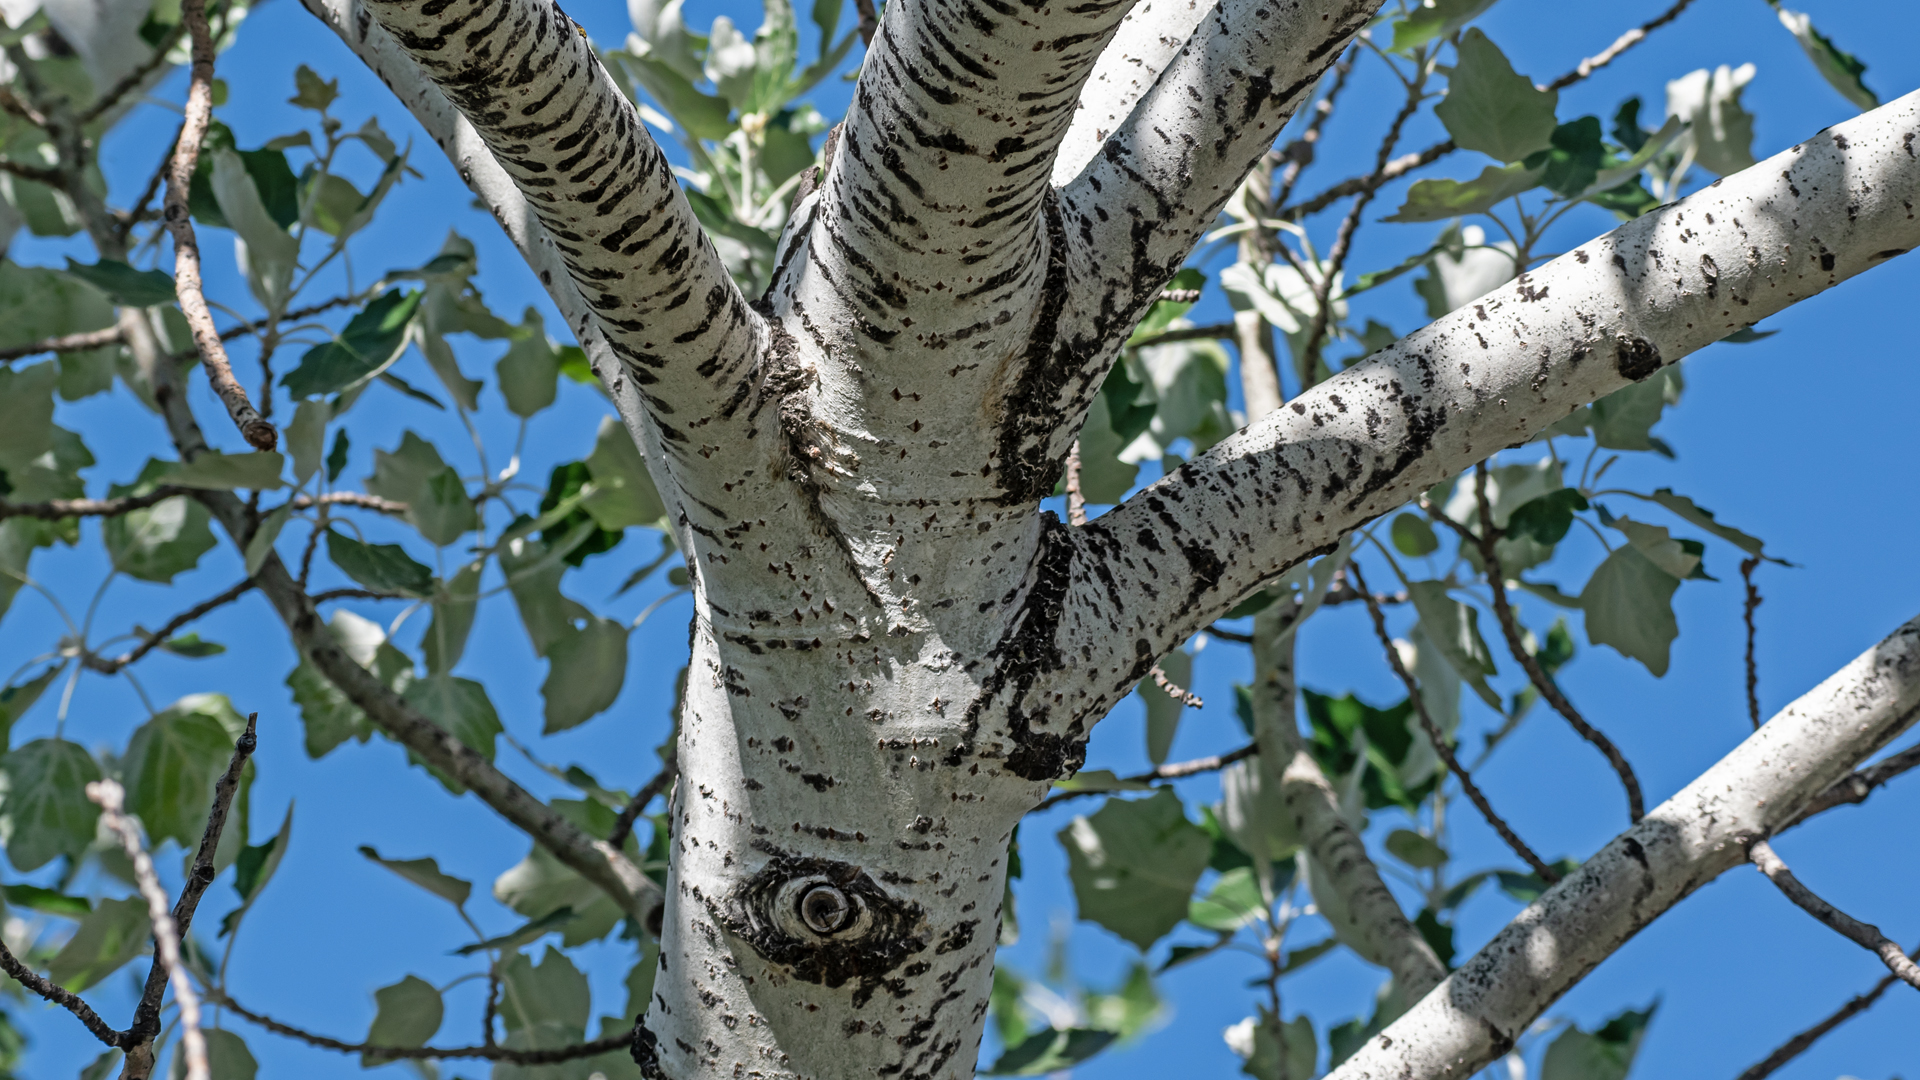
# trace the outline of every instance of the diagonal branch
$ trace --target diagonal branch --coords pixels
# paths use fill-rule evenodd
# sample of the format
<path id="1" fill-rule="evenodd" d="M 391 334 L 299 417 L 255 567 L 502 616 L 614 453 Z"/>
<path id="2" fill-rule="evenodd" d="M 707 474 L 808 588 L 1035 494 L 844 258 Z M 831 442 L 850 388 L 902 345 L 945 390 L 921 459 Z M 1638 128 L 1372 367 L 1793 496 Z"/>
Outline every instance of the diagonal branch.
<path id="1" fill-rule="evenodd" d="M 236 600 L 253 587 L 252 579 L 245 579 L 228 589 L 177 615 L 157 630 L 147 634 L 140 644 L 115 659 L 103 659 L 90 653 L 83 656 L 82 661 L 88 669 L 107 675 L 113 675 L 140 659 L 169 640 L 176 631 L 214 610 Z"/>
<path id="2" fill-rule="evenodd" d="M 1166 764 L 1144 772 L 1121 778 L 1126 783 L 1148 783 L 1182 778 L 1220 770 L 1233 763 L 1253 757 L 1258 753 L 1258 745 L 1251 743 L 1228 753 Z M 1057 791 L 1034 807 L 1029 813 L 1037 813 L 1074 799 L 1108 793 L 1096 790 Z"/>
<path id="3" fill-rule="evenodd" d="M 68 1010 L 100 1041 L 110 1047 L 120 1047 L 126 1035 L 107 1023 L 78 995 L 54 983 L 35 972 L 12 953 L 4 942 L 0 940 L 0 968 L 26 988 L 41 997 Z"/>
<path id="4" fill-rule="evenodd" d="M 1079 695 L 1078 714 L 1098 718 L 1131 686 L 1147 667 L 1136 658 L 1164 654 L 1273 577 L 1336 544 L 1341 536 L 1505 446 L 1521 443 L 1577 407 L 1639 380 L 1750 323 L 1920 246 L 1920 216 L 1908 206 L 1920 183 L 1920 92 L 1817 134 L 1792 149 L 1586 244 L 1415 333 L 1316 387 L 1063 538 L 1075 549 L 1057 648 L 1087 661 L 1050 675 L 1041 692 Z M 1137 642 L 1089 628 L 1141 626 Z"/>
<path id="5" fill-rule="evenodd" d="M 639 789 L 625 807 L 619 813 L 607 838 L 607 843 L 617 849 L 621 848 L 630 834 L 637 819 L 653 799 L 667 790 L 678 774 L 677 757 L 670 753 L 661 769 Z"/>
<path id="6" fill-rule="evenodd" d="M 1749 859 L 1788 899 L 1831 929 L 1878 956 L 1893 975 L 1920 990 L 1920 968 L 1893 942 L 1872 925 L 1855 920 L 1814 893 L 1799 881 L 1766 839 L 1756 839 L 1747 850 Z"/>
<path id="7" fill-rule="evenodd" d="M 1920 617 L 1916 617 L 1779 713 L 1727 755 L 1541 896 L 1441 985 L 1331 1074 L 1330 1080 L 1390 1077 L 1419 1080 L 1468 1075 L 1508 1052 L 1522 1032 L 1576 982 L 1661 914 L 1721 874 L 1744 862 L 1748 845 L 1799 819 L 1804 806 L 1920 718 Z"/>
<path id="8" fill-rule="evenodd" d="M 208 992 L 209 1000 L 268 1031 L 318 1047 L 345 1053 L 364 1054 L 376 1059 L 401 1060 L 479 1059 L 521 1065 L 553 1064 L 593 1057 L 627 1048 L 634 1036 L 630 1030 L 589 1042 L 547 1049 L 514 1049 L 491 1045 L 446 1048 L 393 1046 L 365 1043 L 353 1043 L 313 1033 L 248 1009 L 217 989 Z"/>
<path id="9" fill-rule="evenodd" d="M 1898 980 L 1891 974 L 1883 977 L 1869 990 L 1851 999 L 1830 1015 L 1789 1039 L 1764 1059 L 1740 1074 L 1737 1080 L 1763 1080 L 1813 1045 L 1819 1039 L 1849 1019 L 1871 1007 Z M 1916 948 L 1915 953 L 1920 955 L 1920 948 Z"/>

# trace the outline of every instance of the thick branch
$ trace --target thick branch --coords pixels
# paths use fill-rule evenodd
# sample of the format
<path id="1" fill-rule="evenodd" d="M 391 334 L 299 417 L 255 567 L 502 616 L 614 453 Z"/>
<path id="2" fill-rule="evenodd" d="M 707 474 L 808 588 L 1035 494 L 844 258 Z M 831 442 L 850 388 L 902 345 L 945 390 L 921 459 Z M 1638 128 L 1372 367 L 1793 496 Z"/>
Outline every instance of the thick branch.
<path id="1" fill-rule="evenodd" d="M 1601 850 L 1531 905 L 1443 984 L 1331 1074 L 1334 1080 L 1411 1080 L 1468 1075 L 1507 1052 L 1521 1033 L 1575 983 L 1654 919 L 1715 877 L 1745 861 L 1748 844 L 1796 820 L 1809 801 L 1920 718 L 1920 617 L 1915 618 L 1777 715 L 1702 775 Z"/>
<path id="2" fill-rule="evenodd" d="M 24 517 L 45 520 L 56 520 L 73 517 L 109 517 L 120 516 L 152 506 L 169 498 L 189 493 L 190 489 L 162 485 L 143 495 L 98 500 L 88 499 L 59 499 L 38 503 L 12 503 L 0 498 L 0 520 L 12 517 Z"/>
<path id="3" fill-rule="evenodd" d="M 1791 150 L 1622 227 L 1489 294 L 1307 392 L 1273 415 L 1226 440 L 1069 537 L 1077 549 L 1059 644 L 1063 654 L 1095 658 L 1055 677 L 1085 690 L 1077 709 L 1100 716 L 1127 687 L 1138 656 L 1162 655 L 1278 573 L 1335 544 L 1341 535 L 1504 447 L 1524 442 L 1574 408 L 1646 377 L 1730 333 L 1920 245 L 1920 217 L 1910 194 L 1920 188 L 1920 92 L 1822 132 Z M 1116 624 L 1143 627 L 1138 643 L 1103 631 Z"/>
<path id="4" fill-rule="evenodd" d="M 1748 856 L 1757 869 L 1764 875 L 1793 903 L 1836 932 L 1878 956 L 1894 976 L 1920 990 L 1920 968 L 1875 926 L 1854 919 L 1814 893 L 1798 879 L 1765 839 L 1757 839 L 1750 846 Z"/>

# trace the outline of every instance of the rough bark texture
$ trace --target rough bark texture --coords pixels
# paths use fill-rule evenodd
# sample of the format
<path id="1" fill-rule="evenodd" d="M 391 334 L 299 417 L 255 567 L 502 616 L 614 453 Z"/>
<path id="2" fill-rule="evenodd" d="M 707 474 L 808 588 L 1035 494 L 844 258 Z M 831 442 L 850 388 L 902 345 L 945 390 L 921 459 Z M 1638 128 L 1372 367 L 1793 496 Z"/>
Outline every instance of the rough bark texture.
<path id="1" fill-rule="evenodd" d="M 1915 99 L 1895 104 L 1589 246 L 1304 397 L 1083 530 L 1037 511 L 1122 341 L 1316 80 L 1378 6 L 1377 0 L 1204 5 L 1183 0 L 1077 5 L 899 0 L 887 6 L 828 176 L 793 211 L 766 297 L 749 302 L 727 278 L 651 139 L 571 21 L 546 0 L 305 0 L 397 91 L 493 209 L 567 315 L 647 456 L 695 582 L 692 658 L 681 728 L 661 967 L 642 1042 L 649 1076 L 969 1077 L 985 1018 L 1008 835 L 1023 813 L 1083 762 L 1089 729 L 1165 653 L 1261 583 L 1431 483 L 1693 350 L 1915 244 Z M 1411 982 L 1432 962 L 1402 949 Z"/>
<path id="2" fill-rule="evenodd" d="M 1529 907 L 1440 986 L 1332 1073 L 1330 1080 L 1410 1080 L 1467 1076 L 1511 1050 L 1515 1039 L 1564 992 L 1656 917 L 1722 873 L 1746 862 L 1749 844 L 1794 821 L 1803 806 L 1920 718 L 1920 618 L 1914 619 L 1781 712 L 1717 764 L 1608 845 Z"/>

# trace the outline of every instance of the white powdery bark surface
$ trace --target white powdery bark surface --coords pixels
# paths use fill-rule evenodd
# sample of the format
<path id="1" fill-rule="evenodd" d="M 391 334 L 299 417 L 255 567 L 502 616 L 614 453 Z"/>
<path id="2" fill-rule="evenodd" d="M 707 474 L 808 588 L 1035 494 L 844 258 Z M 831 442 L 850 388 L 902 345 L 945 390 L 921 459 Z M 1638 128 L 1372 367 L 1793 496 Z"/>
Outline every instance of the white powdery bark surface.
<path id="1" fill-rule="evenodd" d="M 1748 845 L 1793 822 L 1801 807 L 1920 718 L 1920 618 L 1915 618 L 1767 722 L 1758 732 L 1537 900 L 1433 992 L 1334 1071 L 1329 1080 L 1418 1080 L 1468 1076 L 1509 1051 L 1518 1035 L 1566 991 L 1656 917 L 1722 873 L 1746 862 Z"/>

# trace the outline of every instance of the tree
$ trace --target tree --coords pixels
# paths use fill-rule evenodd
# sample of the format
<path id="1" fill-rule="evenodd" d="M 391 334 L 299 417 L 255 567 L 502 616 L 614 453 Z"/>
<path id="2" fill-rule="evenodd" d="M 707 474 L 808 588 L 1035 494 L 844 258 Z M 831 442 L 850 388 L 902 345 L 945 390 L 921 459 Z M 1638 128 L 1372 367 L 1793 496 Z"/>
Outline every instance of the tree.
<path id="1" fill-rule="evenodd" d="M 1755 164 L 1741 68 L 1694 72 L 1670 85 L 1667 120 L 1559 118 L 1556 95 L 1678 16 L 1685 0 L 1548 87 L 1537 87 L 1476 27 L 1484 3 L 1153 6 L 862 5 L 849 32 L 833 0 L 813 6 L 819 50 L 803 59 L 792 10 L 775 0 L 752 40 L 723 19 L 696 36 L 677 5 L 636 4 L 628 47 L 602 51 L 558 8 L 538 0 L 307 0 L 307 7 L 392 88 L 525 255 L 578 344 L 488 310 L 468 241 L 302 308 L 293 301 L 345 258 L 410 164 L 377 123 L 350 130 L 332 113 L 336 86 L 302 65 L 293 84 L 313 127 L 246 151 L 212 118 L 215 59 L 244 9 L 187 0 L 87 25 L 50 3 L 11 29 L 6 194 L 16 230 L 88 235 L 92 262 L 1 268 L 9 306 L 0 536 L 14 600 L 39 549 L 98 536 L 116 576 L 166 584 L 224 543 L 243 580 L 108 654 L 83 619 L 5 689 L 9 723 L 81 671 L 124 677 L 149 654 L 215 655 L 187 626 L 257 592 L 298 658 L 287 680 L 312 758 L 380 733 L 456 794 L 469 791 L 534 842 L 493 893 L 528 922 L 463 948 L 486 961 L 483 1043 L 434 1049 L 446 990 L 414 976 L 384 988 L 365 1040 L 333 1041 L 251 1010 L 192 921 L 203 891 L 230 866 L 240 900 L 218 935 L 232 938 L 288 850 L 290 822 L 256 845 L 246 823 L 257 723 L 220 695 L 183 697 L 98 757 L 56 731 L 6 755 L 8 861 L 46 884 L 8 886 L 9 902 L 79 922 L 4 955 L 13 977 L 78 1015 L 135 1077 L 154 1069 L 171 984 L 184 1050 L 221 1076 L 253 1072 L 240 1035 L 193 1021 L 195 995 L 261 1027 L 378 1061 L 482 1058 L 504 1075 L 966 1076 L 991 1016 L 1008 1075 L 1068 1068 L 1142 1025 L 1155 1009 L 1148 973 L 1035 1031 L 1016 974 L 994 972 L 1022 816 L 1055 800 L 1108 796 L 1063 833 L 1081 914 L 1146 950 L 1183 922 L 1218 935 L 1172 963 L 1251 937 L 1270 960 L 1269 1001 L 1228 1037 L 1256 1077 L 1311 1075 L 1321 1041 L 1278 1005 L 1288 927 L 1310 898 L 1338 944 L 1392 973 L 1376 1014 L 1326 1034 L 1335 1077 L 1461 1075 L 1510 1053 L 1557 997 L 1657 915 L 1742 861 L 1920 988 L 1907 954 L 1800 885 L 1768 839 L 1919 764 L 1912 748 L 1868 764 L 1920 711 L 1920 619 L 1763 724 L 1748 678 L 1755 735 L 1655 807 L 1625 756 L 1559 687 L 1572 631 L 1521 625 L 1515 589 L 1579 613 L 1587 639 L 1666 672 L 1676 589 L 1704 572 L 1705 536 L 1739 550 L 1749 598 L 1767 547 L 1675 491 L 1607 491 L 1594 453 L 1666 450 L 1650 429 L 1681 391 L 1680 360 L 1920 243 L 1920 93 L 1879 105 L 1854 59 L 1789 10 L 1780 19 L 1861 115 Z M 463 654 L 483 600 L 509 596 L 538 658 L 545 733 L 601 716 L 621 694 L 632 625 L 570 599 L 561 581 L 633 528 L 656 532 L 662 548 L 622 589 L 662 571 L 694 609 L 663 769 L 630 794 L 578 767 L 549 770 L 581 797 L 542 800 L 493 759 L 508 726 Z M 1619 775 L 1632 827 L 1580 864 L 1544 860 L 1476 782 L 1458 736 L 1463 685 L 1503 719 L 1486 752 L 1539 704 L 1567 721 Z M 560 376 L 601 386 L 619 417 L 541 487 L 489 462 L 480 397 L 448 335 L 507 342 L 494 376 L 518 428 L 553 404 Z M 95 144 L 169 65 L 192 60 L 181 132 L 133 210 L 111 210 L 95 179 Z M 1295 201 L 1294 188 L 1353 68 L 1387 63 L 1407 90 L 1369 174 Z M 1293 641 L 1311 615 L 1361 604 L 1405 698 L 1386 709 L 1297 687 Z M 1248 647 L 1244 748 L 1199 762 L 1166 763 L 1197 634 Z M 173 445 L 101 499 L 85 498 L 83 436 L 54 425 L 55 404 L 112 390 L 158 414 Z M 410 431 L 377 452 L 364 492 L 340 489 L 351 409 L 384 387 L 469 425 L 478 469 Z M 1388 183 L 1459 151 L 1493 159 L 1472 181 L 1420 179 L 1389 221 L 1451 224 L 1394 268 L 1346 280 L 1355 233 Z M 564 951 L 521 952 L 551 933 L 573 947 L 619 932 L 637 944 L 627 1011 L 589 1041 L 586 981 Z M 1628 1011 L 1599 1031 L 1562 1030 L 1545 1052 L 1555 1076 L 1624 1075 L 1650 1013 Z M 1093 727 L 1138 686 L 1149 714 L 1150 774 L 1082 772 Z M 1527 869 L 1451 877 L 1441 814 L 1458 791 Z M 201 279 L 200 236 L 230 228 L 258 315 L 222 331 Z M 1453 911 L 1485 880 L 1537 901 L 1455 970 Z M 1349 320 L 1354 296 L 1411 273 L 1434 322 L 1405 336 Z M 75 996 L 136 957 L 151 933 L 160 956 L 124 1031 Z M 1185 321 L 1208 277 L 1188 262 L 1208 240 L 1234 240 L 1231 325 Z M 1577 595 L 1538 578 L 1578 521 L 1608 552 Z M 840 68 L 864 44 L 853 108 L 832 130 L 800 97 Z M 469 881 L 368 847 L 367 857 L 468 914 Z M 1550 259 L 1549 229 L 1595 206 L 1623 223 Z M 196 852 L 174 900 L 156 879 L 140 834 Z M 1195 823 L 1167 780 L 1217 770 L 1224 796 Z M 341 606 L 399 601 L 429 620 L 417 642 Z M 1396 158 L 1403 131 L 1429 103 L 1451 140 Z M 248 393 L 222 342 L 250 336 L 267 375 Z M 206 431 L 193 410 L 199 365 L 233 425 Z M 441 382 L 436 394 L 391 370 L 411 344 Z M 1324 257 L 1297 221 L 1344 205 Z M 1418 872 L 1414 918 L 1378 865 Z M 115 874 L 146 899 L 76 895 Z M 1409 828 L 1369 834 L 1365 813 L 1405 813 Z M 1593 450 L 1571 485 L 1561 445 Z M 168 232 L 173 274 L 143 264 Z M 648 128 L 681 136 L 678 169 Z M 1249 424 L 1226 408 L 1235 373 Z M 1397 640 L 1386 606 L 1418 620 Z M 298 404 L 277 428 L 275 387 Z"/>

